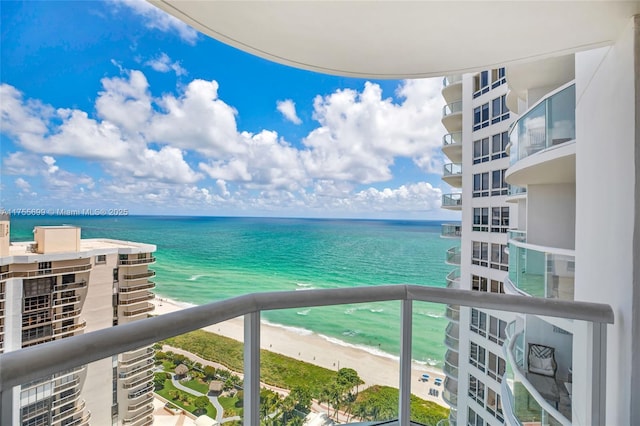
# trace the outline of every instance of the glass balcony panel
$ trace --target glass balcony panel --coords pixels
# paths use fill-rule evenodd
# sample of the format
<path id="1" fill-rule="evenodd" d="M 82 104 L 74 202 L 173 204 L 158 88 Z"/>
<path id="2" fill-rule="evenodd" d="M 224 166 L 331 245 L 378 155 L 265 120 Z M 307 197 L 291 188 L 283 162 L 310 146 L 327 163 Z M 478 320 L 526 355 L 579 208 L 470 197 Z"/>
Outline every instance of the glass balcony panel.
<path id="1" fill-rule="evenodd" d="M 462 112 L 462 101 L 458 101 L 445 105 L 443 108 L 443 117 L 456 113 L 458 113 Z"/>
<path id="2" fill-rule="evenodd" d="M 514 125 L 510 133 L 510 161 L 512 165 L 518 161 L 543 150 L 575 139 L 575 85 L 571 85 L 545 99 L 519 118 Z"/>
<path id="3" fill-rule="evenodd" d="M 442 194 L 442 208 L 449 208 L 460 209 L 462 206 L 462 193 L 454 193 L 452 194 Z"/>
<path id="4" fill-rule="evenodd" d="M 446 146 L 451 145 L 458 144 L 462 143 L 462 133 L 460 132 L 454 132 L 456 133 L 445 134 L 443 137 L 443 145 Z"/>
<path id="5" fill-rule="evenodd" d="M 522 318 L 509 324 L 504 349 L 506 357 L 506 367 L 501 390 L 502 396 L 507 413 L 507 418 L 511 418 L 518 424 L 532 423 L 551 426 L 571 424 L 572 412 L 570 364 L 567 371 L 567 362 L 571 362 L 573 346 L 573 340 L 571 334 L 566 332 L 565 344 L 551 338 L 541 338 L 537 335 L 534 343 L 526 340 Z M 552 350 L 549 365 L 553 366 L 548 374 L 540 374 L 538 360 L 537 355 Z M 538 329 L 538 324 L 530 324 L 526 326 Z M 535 317 L 534 322 L 538 323 L 545 322 Z M 553 325 L 547 324 L 547 328 L 552 329 Z"/>
<path id="6" fill-rule="evenodd" d="M 443 171 L 443 175 L 444 177 L 461 175 L 462 173 L 462 165 L 458 163 L 448 163 L 444 165 Z"/>
<path id="7" fill-rule="evenodd" d="M 509 247 L 509 279 L 514 286 L 523 292 L 531 296 L 567 300 L 573 300 L 575 283 L 575 256 L 533 249 L 520 246 L 510 242 Z M 512 241 L 519 241 L 514 238 L 522 238 L 515 231 L 511 231 Z"/>
<path id="8" fill-rule="evenodd" d="M 461 237 L 462 229 L 462 225 L 458 224 L 442 224 L 442 230 L 441 237 L 446 238 L 459 238 Z"/>
<path id="9" fill-rule="evenodd" d="M 452 265 L 460 265 L 461 257 L 461 252 L 460 247 L 453 247 L 449 249 L 448 248 L 446 255 L 446 263 Z"/>

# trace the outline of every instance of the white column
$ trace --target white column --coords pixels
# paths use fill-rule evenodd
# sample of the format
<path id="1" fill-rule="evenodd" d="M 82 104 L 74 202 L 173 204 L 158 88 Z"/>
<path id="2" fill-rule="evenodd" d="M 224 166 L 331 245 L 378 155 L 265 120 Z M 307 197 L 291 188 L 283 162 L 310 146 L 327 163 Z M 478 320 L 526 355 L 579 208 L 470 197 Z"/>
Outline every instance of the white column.
<path id="1" fill-rule="evenodd" d="M 410 408 L 411 386 L 411 359 L 412 337 L 412 300 L 401 300 L 401 334 L 400 361 L 400 371 L 399 386 L 400 390 L 399 397 L 399 426 L 410 426 Z"/>
<path id="2" fill-rule="evenodd" d="M 244 319 L 244 417 L 243 426 L 254 426 L 260 424 L 259 416 L 260 394 L 260 311 L 245 314 Z"/>

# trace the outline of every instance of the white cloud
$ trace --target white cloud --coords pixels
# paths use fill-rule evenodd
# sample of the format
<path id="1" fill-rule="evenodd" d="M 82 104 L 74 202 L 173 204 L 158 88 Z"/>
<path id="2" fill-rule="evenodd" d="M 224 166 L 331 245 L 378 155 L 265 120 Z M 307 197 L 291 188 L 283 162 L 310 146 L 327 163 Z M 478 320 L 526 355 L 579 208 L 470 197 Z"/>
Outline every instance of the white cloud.
<path id="1" fill-rule="evenodd" d="M 413 158 L 418 166 L 426 166 L 430 163 L 425 159 L 437 155 L 443 130 L 440 121 L 440 84 L 434 79 L 405 81 L 397 93 L 405 99 L 398 105 L 390 99 L 382 99 L 382 89 L 376 84 L 367 82 L 362 92 L 351 90 L 339 90 L 325 97 L 317 96 L 314 102 L 314 118 L 322 125 L 310 132 L 303 142 L 309 149 L 302 153 L 304 163 L 311 176 L 315 178 L 347 181 L 366 184 L 389 180 L 392 176 L 391 168 L 397 156 Z"/>
<path id="2" fill-rule="evenodd" d="M 283 101 L 277 101 L 277 110 L 288 120 L 293 123 L 298 125 L 302 123 L 301 119 L 297 116 L 295 103 L 291 99 L 287 99 Z"/>
<path id="3" fill-rule="evenodd" d="M 166 53 L 162 52 L 159 56 L 144 63 L 156 71 L 160 72 L 165 73 L 172 71 L 178 76 L 182 76 L 187 74 L 187 72 L 181 65 L 179 61 L 172 62 L 170 57 Z"/>
<path id="4" fill-rule="evenodd" d="M 29 192 L 31 188 L 30 184 L 25 180 L 22 178 L 17 178 L 15 181 L 15 185 L 23 192 Z"/>
<path id="5" fill-rule="evenodd" d="M 142 0 L 116 0 L 116 3 L 122 4 L 129 8 L 135 13 L 143 17 L 147 27 L 169 33 L 176 33 L 182 40 L 191 45 L 195 45 L 198 38 L 198 32 L 194 29 L 183 22 L 152 5 L 152 4 Z"/>

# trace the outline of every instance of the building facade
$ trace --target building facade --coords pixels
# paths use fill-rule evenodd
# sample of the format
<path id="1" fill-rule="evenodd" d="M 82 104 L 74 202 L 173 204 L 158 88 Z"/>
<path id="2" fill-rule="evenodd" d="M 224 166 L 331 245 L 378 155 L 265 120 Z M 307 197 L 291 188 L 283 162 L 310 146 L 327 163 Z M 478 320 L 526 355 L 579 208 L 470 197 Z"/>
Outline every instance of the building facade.
<path id="1" fill-rule="evenodd" d="M 637 228 L 638 141 L 639 21 L 636 15 L 622 31 L 619 39 L 609 46 L 445 79 L 442 93 L 446 103 L 442 121 L 448 132 L 443 141 L 443 152 L 453 163 L 445 165 L 443 180 L 459 190 L 443 196 L 442 207 L 463 212 L 461 225 L 444 224 L 442 236 L 460 238 L 460 245 L 449 249 L 446 262 L 460 267 L 447 276 L 449 284 L 458 288 L 550 299 L 608 303 L 616 309 L 616 324 L 605 331 L 594 329 L 593 324 L 559 318 L 452 307 L 446 309 L 451 322 L 446 332 L 445 397 L 452 407 L 450 423 L 459 425 L 530 424 L 552 425 L 633 424 L 631 401 L 640 388 L 625 371 L 632 372 L 638 341 L 637 289 L 633 290 L 633 270 L 637 270 L 638 256 L 634 257 L 633 233 L 625 234 L 625 222 L 630 229 Z M 608 342 L 606 355 L 596 348 L 600 340 Z M 601 361 L 606 367 L 606 374 L 595 366 Z M 637 196 L 625 199 L 623 191 Z"/>
<path id="2" fill-rule="evenodd" d="M 153 245 L 102 239 L 81 239 L 81 228 L 66 226 L 38 227 L 34 229 L 34 242 L 11 243 L 9 239 L 10 218 L 5 214 L 0 219 L 0 331 L 0 352 L 7 352 L 139 320 L 146 317 L 155 307 L 149 302 L 154 296 L 151 290 L 156 286 L 150 279 L 156 274 L 147 267 L 155 262 Z M 85 425 L 90 424 L 145 425 L 153 423 L 153 350 L 149 346 L 140 349 L 59 373 L 15 388 L 13 394 L 13 424 L 26 426 L 51 425 Z"/>

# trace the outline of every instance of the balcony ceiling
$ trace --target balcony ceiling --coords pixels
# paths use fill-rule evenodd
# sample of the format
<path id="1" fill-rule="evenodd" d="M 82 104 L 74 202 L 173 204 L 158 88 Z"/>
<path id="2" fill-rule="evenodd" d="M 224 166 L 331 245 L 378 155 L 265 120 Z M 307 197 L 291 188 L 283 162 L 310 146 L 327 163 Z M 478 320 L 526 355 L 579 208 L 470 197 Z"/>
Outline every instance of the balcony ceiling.
<path id="1" fill-rule="evenodd" d="M 559 55 L 609 44 L 616 40 L 631 16 L 640 12 L 640 1 L 564 2 L 513 1 L 509 2 L 459 1 L 382 2 L 364 1 L 229 1 L 149 0 L 155 5 L 215 39 L 260 57 L 291 66 L 324 73 L 365 78 L 404 78 L 437 76 L 473 71 L 490 67 Z"/>

